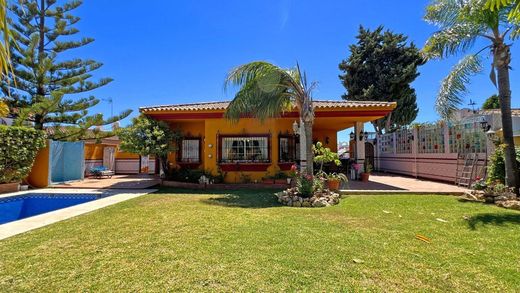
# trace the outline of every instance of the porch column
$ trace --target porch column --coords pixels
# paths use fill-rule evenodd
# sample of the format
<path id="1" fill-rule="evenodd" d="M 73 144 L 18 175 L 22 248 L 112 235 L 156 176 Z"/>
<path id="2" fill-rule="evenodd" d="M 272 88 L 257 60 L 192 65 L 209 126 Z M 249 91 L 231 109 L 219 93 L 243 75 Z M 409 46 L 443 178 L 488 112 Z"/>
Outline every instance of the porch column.
<path id="1" fill-rule="evenodd" d="M 365 140 L 359 140 L 360 136 L 364 131 L 364 123 L 362 122 L 356 122 L 355 127 L 355 141 L 356 145 L 355 150 L 356 151 L 355 156 L 356 162 L 361 165 L 360 171 L 364 171 L 365 151 Z"/>
<path id="2" fill-rule="evenodd" d="M 300 171 L 305 173 L 307 164 L 306 155 L 306 138 L 304 126 L 304 123 L 302 119 L 300 119 L 299 129 L 300 141 Z"/>

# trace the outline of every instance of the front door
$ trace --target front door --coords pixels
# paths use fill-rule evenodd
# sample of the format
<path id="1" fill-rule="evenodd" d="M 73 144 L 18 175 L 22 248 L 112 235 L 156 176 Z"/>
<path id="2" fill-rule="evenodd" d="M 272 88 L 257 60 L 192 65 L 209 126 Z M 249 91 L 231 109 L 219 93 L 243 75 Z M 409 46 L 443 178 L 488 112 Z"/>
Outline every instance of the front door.
<path id="1" fill-rule="evenodd" d="M 115 169 L 115 147 L 111 146 L 105 146 L 103 150 L 103 166 L 107 168 L 109 170 L 114 171 Z"/>

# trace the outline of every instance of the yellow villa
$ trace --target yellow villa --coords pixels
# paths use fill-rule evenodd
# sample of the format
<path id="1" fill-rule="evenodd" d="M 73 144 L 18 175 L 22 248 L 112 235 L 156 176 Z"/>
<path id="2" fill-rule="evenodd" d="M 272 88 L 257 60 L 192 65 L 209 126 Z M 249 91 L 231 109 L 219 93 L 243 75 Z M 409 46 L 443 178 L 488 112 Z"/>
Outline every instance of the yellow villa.
<path id="1" fill-rule="evenodd" d="M 199 169 L 204 169 L 216 175 L 221 171 L 227 174 L 225 181 L 231 183 L 239 182 L 244 175 L 254 181 L 258 181 L 267 175 L 280 171 L 286 171 L 299 160 L 299 140 L 293 129 L 293 125 L 299 116 L 296 110 L 283 113 L 282 117 L 269 119 L 262 122 L 257 119 L 244 117 L 235 123 L 225 119 L 223 115 L 229 102 L 208 102 L 202 103 L 152 106 L 140 108 L 140 112 L 152 118 L 166 122 L 175 130 L 180 131 L 183 137 L 178 146 L 178 151 L 171 154 L 168 159 L 172 167 Z M 378 102 L 342 101 L 314 101 L 315 115 L 315 120 L 313 128 L 313 142 L 319 141 L 332 150 L 337 152 L 337 132 L 355 126 L 356 137 L 363 132 L 363 123 L 383 117 L 389 113 L 396 107 L 396 103 Z M 364 160 L 364 141 L 356 140 L 361 146 L 355 155 L 358 162 Z"/>

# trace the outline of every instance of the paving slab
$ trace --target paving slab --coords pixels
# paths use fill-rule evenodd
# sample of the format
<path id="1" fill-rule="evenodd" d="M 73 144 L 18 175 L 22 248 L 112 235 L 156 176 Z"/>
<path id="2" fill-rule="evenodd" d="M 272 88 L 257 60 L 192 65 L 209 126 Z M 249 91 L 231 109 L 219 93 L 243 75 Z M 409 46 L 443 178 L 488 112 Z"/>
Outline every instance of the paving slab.
<path id="1" fill-rule="evenodd" d="M 380 193 L 393 194 L 401 193 L 404 194 L 452 194 L 457 195 L 462 194 L 468 190 L 468 189 L 457 186 L 453 184 L 409 177 L 392 174 L 380 173 L 376 173 L 372 175 L 371 173 L 369 182 L 354 181 L 350 181 L 347 188 L 341 190 L 341 194 L 382 194 Z"/>
<path id="2" fill-rule="evenodd" d="M 48 187 L 55 188 L 62 188 L 67 189 L 71 188 L 76 189 L 142 189 L 154 187 L 160 184 L 161 180 L 157 176 L 149 175 L 115 175 L 110 178 L 94 178 L 90 177 L 80 181 L 67 182 L 58 184 L 54 184 Z"/>

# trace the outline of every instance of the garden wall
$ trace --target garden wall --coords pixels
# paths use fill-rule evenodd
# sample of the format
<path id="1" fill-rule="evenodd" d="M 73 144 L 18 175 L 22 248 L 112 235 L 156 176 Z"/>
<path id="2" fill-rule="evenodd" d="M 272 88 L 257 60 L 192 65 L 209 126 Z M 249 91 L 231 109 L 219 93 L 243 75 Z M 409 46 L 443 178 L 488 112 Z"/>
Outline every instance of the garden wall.
<path id="1" fill-rule="evenodd" d="M 376 151 L 374 163 L 374 168 L 379 171 L 406 175 L 419 178 L 423 178 L 454 183 L 456 179 L 458 156 L 473 153 L 479 157 L 472 177 L 484 177 L 488 147 L 486 136 L 477 121 L 452 125 L 444 124 L 432 125 L 400 130 L 396 132 L 377 136 L 376 141 Z"/>

